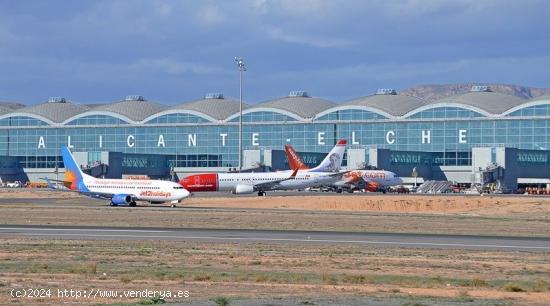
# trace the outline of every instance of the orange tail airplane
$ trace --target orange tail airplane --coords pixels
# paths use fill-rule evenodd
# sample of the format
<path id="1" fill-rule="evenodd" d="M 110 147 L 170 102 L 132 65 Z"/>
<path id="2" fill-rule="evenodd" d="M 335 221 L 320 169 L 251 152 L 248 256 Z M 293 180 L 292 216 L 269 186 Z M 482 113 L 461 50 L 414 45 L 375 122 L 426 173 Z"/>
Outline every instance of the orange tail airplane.
<path id="1" fill-rule="evenodd" d="M 292 146 L 286 143 L 285 147 L 285 151 L 289 164 L 289 168 L 292 169 L 306 170 L 310 169 L 303 161 L 300 156 L 296 153 Z"/>
<path id="2" fill-rule="evenodd" d="M 357 189 L 361 186 L 368 191 L 379 191 L 382 186 L 393 186 L 402 184 L 402 180 L 399 178 L 392 172 L 380 170 L 355 170 L 344 174 L 341 181 L 335 183 L 334 186 L 337 191 L 344 189 L 352 190 Z M 291 169 L 295 169 L 306 170 L 310 169 L 303 161 L 296 151 L 294 150 L 292 146 L 287 144 L 285 147 L 285 152 Z"/>

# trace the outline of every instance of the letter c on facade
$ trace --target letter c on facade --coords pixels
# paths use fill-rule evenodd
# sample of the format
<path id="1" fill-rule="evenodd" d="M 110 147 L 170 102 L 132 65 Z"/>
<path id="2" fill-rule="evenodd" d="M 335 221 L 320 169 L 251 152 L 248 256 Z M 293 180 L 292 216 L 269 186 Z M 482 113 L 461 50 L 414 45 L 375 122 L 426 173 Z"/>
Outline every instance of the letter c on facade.
<path id="1" fill-rule="evenodd" d="M 127 143 L 128 147 L 132 148 L 133 146 L 134 148 L 135 142 L 135 137 L 132 135 L 128 135 L 127 139 Z"/>
<path id="2" fill-rule="evenodd" d="M 395 133 L 395 132 L 391 130 L 386 133 L 386 142 L 389 144 L 393 144 L 395 141 L 395 137 L 394 139 Z"/>

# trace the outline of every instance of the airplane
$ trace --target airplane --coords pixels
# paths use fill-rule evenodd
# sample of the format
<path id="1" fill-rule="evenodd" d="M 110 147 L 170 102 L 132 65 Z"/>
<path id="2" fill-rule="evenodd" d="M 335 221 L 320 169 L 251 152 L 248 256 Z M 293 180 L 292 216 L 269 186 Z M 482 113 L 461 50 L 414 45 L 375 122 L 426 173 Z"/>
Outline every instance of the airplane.
<path id="1" fill-rule="evenodd" d="M 353 190 L 364 189 L 371 191 L 379 191 L 386 192 L 384 187 L 402 185 L 403 181 L 393 172 L 381 170 L 352 170 L 343 174 L 341 179 L 330 185 L 336 192 L 341 193 L 344 189 L 351 193 Z M 315 168 L 311 169 L 306 165 L 298 154 L 293 148 L 292 146 L 287 144 L 285 147 L 285 151 L 290 167 L 294 169 L 300 169 L 304 171 L 315 171 Z"/>
<path id="2" fill-rule="evenodd" d="M 330 185 L 341 179 L 345 172 L 339 172 L 346 145 L 346 141 L 341 139 L 334 147 L 320 164 L 311 171 L 301 171 L 297 168 L 293 170 L 289 177 L 289 171 L 254 173 L 206 173 L 191 175 L 179 181 L 179 183 L 188 190 L 192 192 L 223 191 L 229 191 L 235 194 L 249 194 L 257 192 L 259 196 L 266 196 L 266 191 L 279 190 L 297 190 L 315 186 Z"/>
<path id="3" fill-rule="evenodd" d="M 103 179 L 93 177 L 84 173 L 77 164 L 71 152 L 67 147 L 62 147 L 62 156 L 66 171 L 65 174 L 65 181 L 43 178 L 48 182 L 48 186 L 53 189 L 74 191 L 95 198 L 110 199 L 110 206 L 127 205 L 131 207 L 135 207 L 137 201 L 144 201 L 153 204 L 161 204 L 166 202 L 170 202 L 172 207 L 180 201 L 190 196 L 190 192 L 177 183 L 168 181 L 154 180 Z M 61 182 L 63 187 L 53 185 L 51 181 Z"/>

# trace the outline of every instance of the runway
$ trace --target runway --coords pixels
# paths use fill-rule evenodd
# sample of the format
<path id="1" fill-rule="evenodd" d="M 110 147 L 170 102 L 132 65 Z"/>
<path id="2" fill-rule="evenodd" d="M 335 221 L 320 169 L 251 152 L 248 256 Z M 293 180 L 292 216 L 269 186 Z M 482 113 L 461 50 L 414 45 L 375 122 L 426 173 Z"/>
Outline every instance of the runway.
<path id="1" fill-rule="evenodd" d="M 260 243 L 315 244 L 348 244 L 358 246 L 376 246 L 418 248 L 465 249 L 489 250 L 528 251 L 550 252 L 550 238 L 479 236 L 444 235 L 416 234 L 340 232 L 295 231 L 220 229 L 183 229 L 161 228 L 77 226 L 40 226 L 0 225 L 0 237 L 17 237 L 80 240 L 153 240 L 176 241 L 194 241 L 222 243 Z"/>

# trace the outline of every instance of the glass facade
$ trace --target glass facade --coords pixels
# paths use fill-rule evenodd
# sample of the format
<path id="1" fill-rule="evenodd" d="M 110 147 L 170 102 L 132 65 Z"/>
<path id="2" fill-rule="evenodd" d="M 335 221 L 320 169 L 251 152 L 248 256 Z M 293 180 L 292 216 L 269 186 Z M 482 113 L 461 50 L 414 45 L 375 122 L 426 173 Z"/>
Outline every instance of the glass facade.
<path id="1" fill-rule="evenodd" d="M 513 115 L 502 117 L 481 117 L 477 113 L 449 108 L 425 111 L 414 117 L 399 119 L 383 119 L 377 114 L 359 110 L 349 110 L 330 113 L 314 121 L 299 121 L 276 112 L 256 112 L 247 114 L 243 131 L 243 149 L 260 149 L 283 150 L 285 144 L 292 144 L 298 152 L 328 152 L 338 139 L 347 139 L 351 147 L 378 148 L 419 153 L 406 156 L 395 155 L 392 159 L 393 163 L 422 162 L 429 158 L 434 165 L 471 165 L 471 147 L 490 146 L 503 146 L 529 150 L 550 150 L 550 117 L 517 117 Z M 16 124 L 0 125 L 0 156 L 18 157 L 22 166 L 30 168 L 54 167 L 56 162 L 60 163 L 60 147 L 71 146 L 77 151 L 99 152 L 103 151 L 120 152 L 128 154 L 145 154 L 164 155 L 163 162 L 175 167 L 236 167 L 238 163 L 238 122 L 213 123 L 192 115 L 171 114 L 158 117 L 144 124 L 120 123 L 119 119 L 107 116 L 89 116 L 77 119 L 64 126 L 50 126 L 39 120 L 25 117 L 2 118 Z M 138 157 L 124 162 L 128 167 L 140 162 Z M 431 115 L 438 118 L 443 114 L 446 120 L 429 120 Z M 536 105 L 533 110 L 544 109 Z M 425 157 L 422 152 L 432 152 Z M 518 111 L 530 111 L 526 108 Z"/>
<path id="2" fill-rule="evenodd" d="M 550 104 L 543 104 L 541 105 L 536 105 L 528 107 L 522 108 L 511 113 L 507 115 L 510 116 L 517 116 L 530 117 L 534 116 L 538 117 L 543 116 L 550 116 Z"/>
<path id="3" fill-rule="evenodd" d="M 434 119 L 439 118 L 443 119 L 450 118 L 470 118 L 483 117 L 484 115 L 474 111 L 462 108 L 456 107 L 435 107 L 437 108 L 426 109 L 428 110 L 421 111 L 410 116 L 407 118 L 424 119 Z"/>
<path id="4" fill-rule="evenodd" d="M 243 114 L 243 122 L 280 122 L 293 121 L 297 121 L 296 119 L 286 115 L 274 112 L 258 111 L 259 112 L 254 112 Z M 238 116 L 230 120 L 230 122 L 239 122 L 240 120 Z"/>
<path id="5" fill-rule="evenodd" d="M 451 166 L 464 166 L 471 165 L 471 152 L 396 152 L 392 151 L 390 155 L 390 161 L 392 165 L 428 165 Z"/>
<path id="6" fill-rule="evenodd" d="M 208 120 L 198 116 L 190 114 L 182 113 L 176 113 L 172 114 L 168 114 L 159 116 L 152 119 L 146 122 L 145 124 L 162 124 L 183 123 L 199 123 L 208 122 Z"/>
<path id="7" fill-rule="evenodd" d="M 518 153 L 517 160 L 520 165 L 527 164 L 525 165 L 529 165 L 548 166 L 550 163 L 550 154 L 549 152 L 541 151 L 525 150 L 527 151 L 522 151 Z"/>
<path id="8" fill-rule="evenodd" d="M 377 113 L 364 110 L 350 109 L 340 110 L 333 112 L 321 116 L 316 120 L 321 121 L 331 120 L 342 121 L 353 121 L 370 120 L 383 119 L 387 119 L 387 118 Z"/>
<path id="9" fill-rule="evenodd" d="M 49 124 L 45 122 L 31 117 L 19 116 L 12 116 L 14 117 L 3 118 L 5 119 L 0 119 L 0 126 L 22 126 L 20 127 L 29 126 L 38 126 L 47 125 Z"/>
<path id="10" fill-rule="evenodd" d="M 108 125 L 127 124 L 127 122 L 117 118 L 105 115 L 88 115 L 90 116 L 85 116 L 71 121 L 66 124 L 67 125 Z"/>

